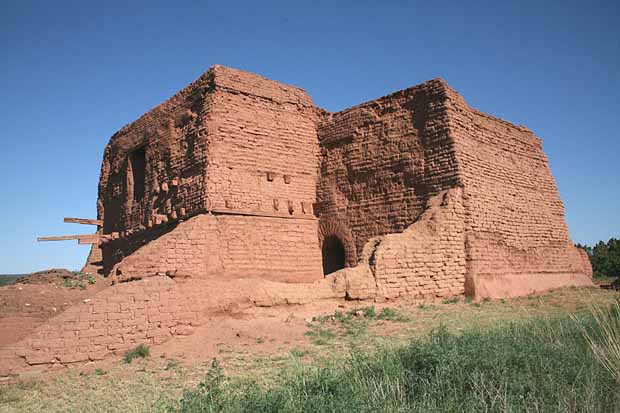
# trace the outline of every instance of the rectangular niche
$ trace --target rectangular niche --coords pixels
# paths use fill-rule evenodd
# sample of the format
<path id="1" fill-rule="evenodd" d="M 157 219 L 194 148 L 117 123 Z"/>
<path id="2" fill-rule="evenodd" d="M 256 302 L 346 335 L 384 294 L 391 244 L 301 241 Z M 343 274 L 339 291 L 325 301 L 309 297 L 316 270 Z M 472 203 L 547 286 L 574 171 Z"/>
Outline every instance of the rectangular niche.
<path id="1" fill-rule="evenodd" d="M 131 190 L 133 194 L 133 199 L 136 201 L 140 201 L 144 198 L 145 190 L 146 149 L 144 146 L 135 150 L 130 154 L 129 159 L 131 171 Z"/>

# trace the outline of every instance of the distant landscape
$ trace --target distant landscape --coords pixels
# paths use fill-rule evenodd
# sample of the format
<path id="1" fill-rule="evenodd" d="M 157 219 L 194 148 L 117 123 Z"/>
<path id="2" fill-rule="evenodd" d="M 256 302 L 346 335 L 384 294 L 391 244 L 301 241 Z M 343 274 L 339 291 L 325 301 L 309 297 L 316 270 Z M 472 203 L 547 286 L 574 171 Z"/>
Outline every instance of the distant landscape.
<path id="1" fill-rule="evenodd" d="M 3 286 L 11 284 L 18 278 L 24 275 L 25 274 L 0 274 L 0 286 Z"/>

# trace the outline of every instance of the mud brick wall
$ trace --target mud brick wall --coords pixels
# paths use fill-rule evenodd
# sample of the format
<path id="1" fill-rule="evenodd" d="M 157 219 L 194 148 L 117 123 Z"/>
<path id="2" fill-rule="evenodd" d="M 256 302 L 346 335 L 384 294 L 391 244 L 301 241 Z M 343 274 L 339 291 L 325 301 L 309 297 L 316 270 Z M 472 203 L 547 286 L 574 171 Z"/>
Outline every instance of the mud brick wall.
<path id="1" fill-rule="evenodd" d="M 588 273 L 581 256 L 570 240 L 565 222 L 564 208 L 542 147 L 541 140 L 527 129 L 482 113 L 469 107 L 460 95 L 448 88 L 449 100 L 449 121 L 450 133 L 455 142 L 459 169 L 465 192 L 468 261 L 470 277 L 505 276 L 524 274 L 544 276 L 551 273 L 582 274 Z"/>
<path id="2" fill-rule="evenodd" d="M 104 219 L 102 254 L 106 272 L 118 265 L 122 277 L 182 273 L 196 277 L 219 274 L 225 277 L 259 277 L 289 281 L 312 281 L 320 274 L 320 248 L 324 239 L 334 234 L 344 243 L 346 265 L 355 266 L 369 239 L 405 231 L 421 217 L 432 198 L 450 188 L 463 188 L 465 231 L 463 240 L 469 281 L 477 277 L 589 273 L 589 265 L 571 243 L 565 223 L 564 210 L 539 139 L 528 130 L 474 110 L 440 78 L 334 114 L 316 108 L 303 90 L 238 70 L 215 66 L 180 93 L 115 134 L 105 152 L 100 185 L 99 216 Z M 141 148 L 145 148 L 144 196 L 136 196 L 137 191 L 135 159 Z M 435 260 L 435 252 L 425 250 L 420 257 Z M 214 213 L 203 221 L 190 218 L 206 213 Z M 455 249 L 438 241 L 438 248 Z M 460 265 L 454 274 L 461 277 Z"/>
<path id="3" fill-rule="evenodd" d="M 205 306 L 199 301 L 201 292 L 192 284 L 180 285 L 165 277 L 156 278 L 118 285 L 106 289 L 80 304 L 70 307 L 63 313 L 44 324 L 26 339 L 0 349 L 0 377 L 22 371 L 30 366 L 48 366 L 52 364 L 63 364 L 103 359 L 107 354 L 124 352 L 140 344 L 159 344 L 173 336 L 191 334 L 194 326 L 199 323 L 199 312 L 196 310 Z"/>
<path id="4" fill-rule="evenodd" d="M 444 191 L 430 199 L 428 207 L 419 220 L 400 234 L 392 234 L 382 237 L 374 253 L 374 260 L 371 264 L 374 268 L 378 296 L 390 299 L 406 296 L 419 300 L 460 295 L 464 294 L 466 268 L 465 245 L 464 211 L 461 188 L 455 188 L 448 191 Z"/>
<path id="5" fill-rule="evenodd" d="M 303 90 L 265 79 L 257 75 L 215 65 L 197 80 L 171 98 L 113 136 L 105 151 L 99 190 L 99 215 L 104 221 L 102 235 L 114 238 L 102 246 L 104 273 L 108 273 L 113 266 L 142 246 L 168 231 L 166 226 L 181 219 L 209 211 L 246 212 L 313 216 L 318 168 L 318 142 L 316 132 L 316 111 L 311 100 Z M 135 157 L 143 149 L 145 167 L 144 176 L 135 173 L 136 166 Z M 144 180 L 144 195 L 136 197 L 137 188 Z M 195 266 L 196 262 L 191 260 L 185 265 Z"/>
<path id="6" fill-rule="evenodd" d="M 105 149 L 100 178 L 98 208 L 99 218 L 104 220 L 103 234 L 118 232 L 124 235 L 143 230 L 173 217 L 183 209 L 183 214 L 192 214 L 204 210 L 206 199 L 204 180 L 206 171 L 206 139 L 207 129 L 205 107 L 208 107 L 208 97 L 213 87 L 213 77 L 211 72 L 207 72 L 197 80 L 163 103 L 113 135 Z M 142 182 L 134 182 L 134 170 L 138 165 L 131 163 L 132 156 L 143 147 L 145 153 L 144 194 L 138 200 L 134 194 Z"/>
<path id="7" fill-rule="evenodd" d="M 154 275 L 189 276 L 193 278 L 202 278 L 214 276 L 224 279 L 229 278 L 260 278 L 276 281 L 299 282 L 309 282 L 322 278 L 321 255 L 318 247 L 316 219 L 286 218 L 233 215 L 199 215 L 177 225 L 170 231 L 160 236 L 136 251 L 118 264 L 114 272 L 120 274 L 120 279 L 128 279 Z"/>
<path id="8" fill-rule="evenodd" d="M 316 128 L 316 113 L 313 103 L 306 93 L 301 89 L 265 79 L 257 75 L 220 67 L 214 67 L 215 89 L 209 113 L 213 133 L 209 134 L 208 157 L 207 194 L 210 208 L 261 212 L 301 212 L 303 202 L 308 213 L 312 213 L 311 207 L 315 200 L 319 152 Z"/>
<path id="9" fill-rule="evenodd" d="M 336 280 L 321 279 L 312 284 L 284 283 L 250 279 L 240 280 L 174 280 L 168 277 L 160 276 L 113 285 L 63 312 L 40 326 L 26 338 L 0 347 L 0 382 L 22 373 L 44 371 L 73 364 L 99 360 L 111 354 L 122 354 L 140 344 L 154 345 L 162 343 L 175 336 L 192 334 L 202 321 L 229 311 L 239 311 L 252 306 L 268 307 L 281 305 L 302 304 L 337 298 L 341 299 L 345 297 L 344 285 Z"/>
<path id="10" fill-rule="evenodd" d="M 319 184 L 317 209 L 320 214 L 322 222 L 331 220 L 343 223 L 349 230 L 358 256 L 368 239 L 375 236 L 402 231 L 415 221 L 424 209 L 428 196 L 458 184 L 458 174 L 452 141 L 448 135 L 445 84 L 439 79 L 333 114 L 324 114 L 318 128 L 321 151 L 321 176 Z"/>
<path id="11" fill-rule="evenodd" d="M 94 244 L 91 246 L 91 250 L 86 260 L 85 264 L 81 270 L 84 273 L 88 273 L 96 275 L 102 273 L 103 263 L 103 253 L 100 244 Z"/>

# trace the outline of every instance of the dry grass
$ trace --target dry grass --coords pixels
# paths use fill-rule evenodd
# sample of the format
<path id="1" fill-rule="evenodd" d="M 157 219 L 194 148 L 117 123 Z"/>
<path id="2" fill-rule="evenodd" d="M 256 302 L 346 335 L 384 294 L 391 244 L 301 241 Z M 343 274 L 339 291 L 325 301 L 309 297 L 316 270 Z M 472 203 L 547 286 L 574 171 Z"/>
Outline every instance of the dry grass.
<path id="1" fill-rule="evenodd" d="M 337 366 L 355 350 L 367 351 L 383 346 L 400 346 L 414 339 L 427 336 L 431 330 L 443 326 L 449 333 L 472 329 L 484 330 L 508 323 L 583 311 L 616 303 L 617 293 L 608 290 L 565 288 L 541 296 L 473 303 L 465 301 L 433 304 L 424 306 L 402 304 L 390 307 L 401 317 L 398 321 L 362 318 L 345 321 L 315 321 L 309 324 L 308 331 L 315 332 L 322 340 L 315 340 L 311 335 L 306 346 L 284 346 L 271 354 L 258 356 L 249 352 L 228 351 L 223 347 L 218 357 L 224 368 L 226 375 L 241 380 L 252 380 L 271 387 L 304 366 Z M 182 397 L 183 389 L 194 388 L 209 372 L 210 360 L 201 361 L 191 366 L 182 366 L 174 360 L 156 357 L 134 361 L 130 366 L 120 361 L 111 367 L 80 372 L 71 371 L 44 381 L 34 381 L 0 387 L 0 412 L 66 412 L 141 412 L 162 411 Z"/>
<path id="2" fill-rule="evenodd" d="M 598 328 L 596 332 L 589 329 L 585 325 L 580 323 L 582 331 L 588 342 L 592 351 L 601 364 L 612 374 L 616 381 L 620 384 L 620 300 L 616 299 L 610 306 L 591 306 L 590 311 Z M 579 323 L 579 321 L 573 314 L 573 319 Z"/>

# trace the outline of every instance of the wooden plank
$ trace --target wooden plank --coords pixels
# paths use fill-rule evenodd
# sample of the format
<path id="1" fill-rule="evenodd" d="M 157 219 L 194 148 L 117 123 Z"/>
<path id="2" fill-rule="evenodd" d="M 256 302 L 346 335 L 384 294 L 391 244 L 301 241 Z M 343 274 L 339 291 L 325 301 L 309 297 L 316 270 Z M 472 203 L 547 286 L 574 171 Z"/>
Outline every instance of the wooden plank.
<path id="1" fill-rule="evenodd" d="M 70 217 L 65 217 L 64 220 L 65 223 L 72 223 L 90 225 L 102 226 L 103 225 L 103 221 L 102 220 L 92 219 L 76 218 Z"/>
<path id="2" fill-rule="evenodd" d="M 78 234 L 80 235 L 75 235 L 55 236 L 41 237 L 37 237 L 37 241 L 58 241 L 71 240 L 90 237 L 97 234 Z"/>

